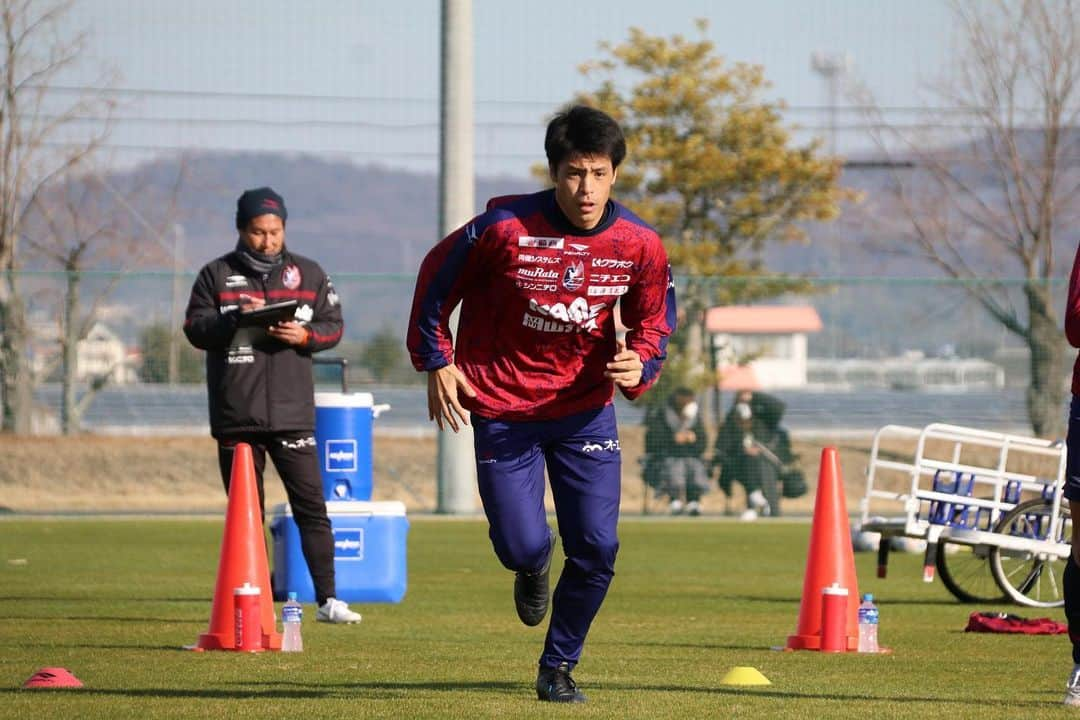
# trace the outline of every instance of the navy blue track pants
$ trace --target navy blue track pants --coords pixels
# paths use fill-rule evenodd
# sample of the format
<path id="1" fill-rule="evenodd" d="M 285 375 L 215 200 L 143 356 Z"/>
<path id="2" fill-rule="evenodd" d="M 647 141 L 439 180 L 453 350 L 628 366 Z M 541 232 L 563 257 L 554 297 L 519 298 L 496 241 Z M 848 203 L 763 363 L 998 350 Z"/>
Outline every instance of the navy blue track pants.
<path id="1" fill-rule="evenodd" d="M 544 503 L 544 470 L 546 465 L 553 496 L 559 532 L 566 560 L 552 597 L 551 619 L 539 665 L 552 668 L 565 661 L 572 669 L 579 660 L 587 632 L 604 599 L 613 574 L 618 545 L 617 528 L 621 487 L 621 458 L 613 405 L 555 420 L 531 422 L 506 422 L 473 416 L 479 490 L 489 525 L 489 535 L 500 562 L 511 571 L 533 571 L 541 568 L 554 540 L 547 524 Z"/>

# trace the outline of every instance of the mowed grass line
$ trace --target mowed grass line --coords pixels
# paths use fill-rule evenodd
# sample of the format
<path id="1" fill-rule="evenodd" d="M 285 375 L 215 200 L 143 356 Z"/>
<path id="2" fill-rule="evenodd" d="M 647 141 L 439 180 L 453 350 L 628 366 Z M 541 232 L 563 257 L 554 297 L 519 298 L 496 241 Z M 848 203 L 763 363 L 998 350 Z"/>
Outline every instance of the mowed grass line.
<path id="1" fill-rule="evenodd" d="M 512 575 L 497 565 L 482 522 L 413 518 L 408 542 L 409 590 L 402 605 L 365 605 L 363 624 L 345 627 L 316 624 L 312 607 L 306 607 L 303 654 L 195 653 L 179 649 L 207 629 L 222 530 L 220 522 L 201 520 L 6 520 L 0 525 L 0 718 L 541 718 L 554 717 L 613 718 L 1025 718 L 1069 716 L 1059 704 L 1070 661 L 1067 638 L 964 634 L 962 630 L 973 608 L 956 603 L 940 584 L 922 584 L 919 555 L 894 555 L 888 580 L 875 579 L 873 555 L 856 555 L 861 589 L 880 598 L 882 642 L 895 650 L 890 656 L 774 652 L 796 628 L 810 526 L 806 523 L 625 520 L 615 582 L 594 627 L 575 678 L 591 698 L 585 707 L 555 707 L 536 702 L 532 685 L 544 630 L 520 625 L 511 605 Z M 66 666 L 87 687 L 70 691 L 21 691 L 21 682 L 42 666 Z M 755 666 L 773 681 L 767 688 L 741 688 L 720 685 L 724 672 L 737 665 Z M 1062 612 L 1009 608 L 1013 612 L 1062 618 Z"/>

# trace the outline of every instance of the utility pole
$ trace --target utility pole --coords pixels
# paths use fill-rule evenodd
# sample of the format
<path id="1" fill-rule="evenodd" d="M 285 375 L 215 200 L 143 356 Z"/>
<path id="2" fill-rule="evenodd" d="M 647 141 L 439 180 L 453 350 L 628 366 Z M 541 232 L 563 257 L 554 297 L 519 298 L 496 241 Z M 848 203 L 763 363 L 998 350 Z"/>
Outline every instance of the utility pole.
<path id="1" fill-rule="evenodd" d="M 472 0 L 442 0 L 441 33 L 439 202 L 439 222 L 440 238 L 446 236 L 473 216 L 475 209 L 473 151 L 474 145 Z M 437 512 L 448 514 L 474 513 L 476 480 L 471 426 L 463 426 L 458 434 L 447 428 L 438 433 L 438 485 Z M 456 338 L 458 314 L 456 310 L 451 319 L 451 329 Z"/>

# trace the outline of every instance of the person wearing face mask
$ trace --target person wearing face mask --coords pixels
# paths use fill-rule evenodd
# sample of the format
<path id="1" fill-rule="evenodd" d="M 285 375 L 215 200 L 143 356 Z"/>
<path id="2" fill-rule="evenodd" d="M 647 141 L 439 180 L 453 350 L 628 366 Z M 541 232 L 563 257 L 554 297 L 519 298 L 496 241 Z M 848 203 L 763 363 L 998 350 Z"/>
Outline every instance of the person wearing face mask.
<path id="1" fill-rule="evenodd" d="M 788 434 L 779 424 L 786 407 L 781 400 L 765 393 L 745 391 L 737 392 L 735 400 L 716 439 L 713 463 L 720 466 L 719 486 L 730 497 L 735 482 L 741 484 L 746 492 L 747 508 L 740 516 L 745 520 L 754 520 L 762 516 L 779 516 L 783 489 L 781 476 L 794 460 Z"/>
<path id="2" fill-rule="evenodd" d="M 652 407 L 645 413 L 645 471 L 647 485 L 669 498 L 669 511 L 674 515 L 685 514 L 695 516 L 700 514 L 700 499 L 709 489 L 708 472 L 702 457 L 706 447 L 706 435 L 703 420 L 693 391 L 683 386 L 674 390 L 664 404 Z"/>

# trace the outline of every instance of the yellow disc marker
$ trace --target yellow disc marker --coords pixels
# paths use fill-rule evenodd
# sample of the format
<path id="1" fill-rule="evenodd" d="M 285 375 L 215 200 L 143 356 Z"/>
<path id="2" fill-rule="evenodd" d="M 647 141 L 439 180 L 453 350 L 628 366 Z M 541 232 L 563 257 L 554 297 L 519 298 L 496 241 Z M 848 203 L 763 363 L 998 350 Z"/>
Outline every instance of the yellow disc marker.
<path id="1" fill-rule="evenodd" d="M 721 684 L 726 685 L 751 686 L 770 685 L 771 683 L 762 673 L 755 668 L 747 666 L 735 666 L 721 679 Z"/>

